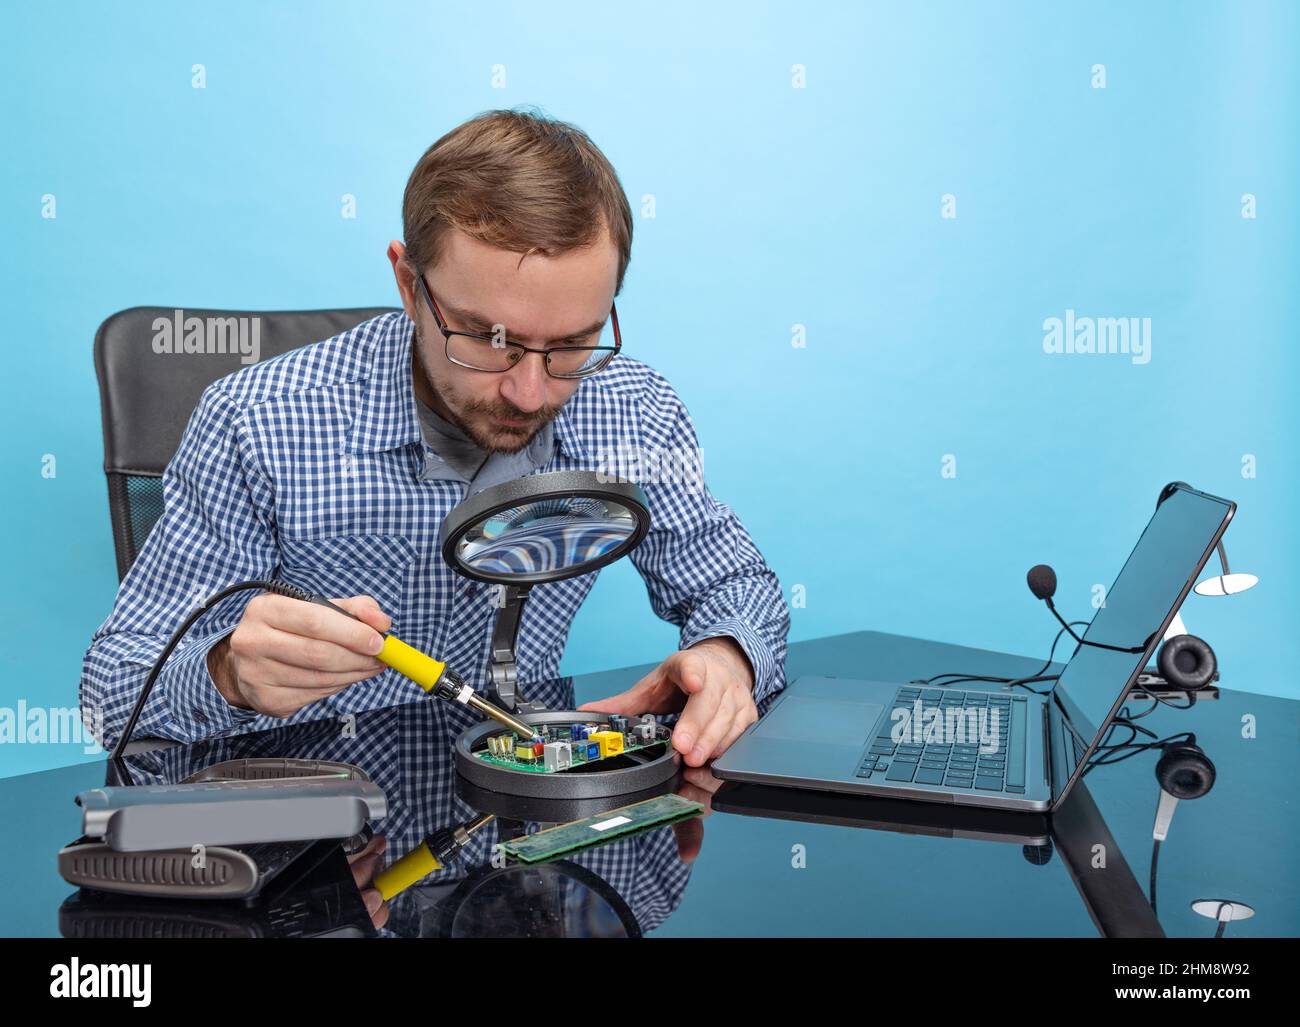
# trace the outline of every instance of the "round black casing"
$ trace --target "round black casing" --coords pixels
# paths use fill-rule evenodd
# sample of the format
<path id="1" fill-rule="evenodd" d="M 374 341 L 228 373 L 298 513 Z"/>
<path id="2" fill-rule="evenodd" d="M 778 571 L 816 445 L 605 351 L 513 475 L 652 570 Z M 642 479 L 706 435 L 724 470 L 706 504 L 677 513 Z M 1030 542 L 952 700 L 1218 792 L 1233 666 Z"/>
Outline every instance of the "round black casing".
<path id="1" fill-rule="evenodd" d="M 496 721 L 487 721 L 469 728 L 457 738 L 454 749 L 457 770 L 470 784 L 498 793 L 548 799 L 589 799 L 628 795 L 659 785 L 675 776 L 679 768 L 680 756 L 669 743 L 670 731 L 658 724 L 655 735 L 663 747 L 662 752 L 637 753 L 607 758 L 611 766 L 607 770 L 598 764 L 588 764 L 576 770 L 552 773 L 518 770 L 489 763 L 471 755 L 477 749 L 481 749 L 488 735 L 503 733 L 504 729 Z M 547 711 L 536 712 L 515 711 L 515 716 L 530 726 L 588 723 L 608 724 L 611 715 L 584 711 Z"/>
<path id="2" fill-rule="evenodd" d="M 441 550 L 445 562 L 460 575 L 489 583 L 501 583 L 523 586 L 564 579 L 595 571 L 619 559 L 639 544 L 649 530 L 650 518 L 647 499 L 639 486 L 629 482 L 615 481 L 601 482 L 595 471 L 569 470 L 529 475 L 492 486 L 456 506 L 444 519 L 441 531 Z M 465 531 L 496 513 L 518 505 L 550 499 L 569 498 L 583 496 L 615 502 L 631 511 L 637 522 L 633 534 L 613 549 L 596 559 L 571 567 L 530 574 L 484 574 L 461 563 L 456 557 L 456 549 Z"/>

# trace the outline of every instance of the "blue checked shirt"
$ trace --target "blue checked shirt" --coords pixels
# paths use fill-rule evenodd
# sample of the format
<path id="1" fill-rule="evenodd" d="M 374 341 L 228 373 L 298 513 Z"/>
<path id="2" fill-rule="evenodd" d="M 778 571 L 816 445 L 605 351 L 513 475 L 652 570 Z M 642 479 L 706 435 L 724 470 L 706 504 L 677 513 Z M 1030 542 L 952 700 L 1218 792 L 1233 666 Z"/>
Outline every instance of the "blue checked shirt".
<path id="1" fill-rule="evenodd" d="M 165 510 L 124 581 L 108 619 L 96 630 L 82 666 L 81 705 L 102 717 L 105 746 L 114 743 L 152 665 L 172 631 L 205 597 L 236 581 L 276 577 L 333 597 L 370 594 L 393 619 L 394 634 L 455 668 L 478 692 L 486 694 L 494 607 L 489 587 L 457 576 L 440 557 L 438 532 L 445 515 L 471 492 L 513 475 L 566 469 L 610 470 L 612 452 L 697 453 L 699 444 L 687 410 L 663 375 L 623 354 L 581 384 L 548 429 L 512 459 L 494 453 L 470 484 L 434 456 L 423 441 L 412 388 L 410 353 L 413 325 L 402 311 L 375 317 L 340 335 L 238 371 L 205 390 L 163 479 Z M 779 583 L 734 512 L 698 483 L 663 474 L 660 481 L 640 480 L 652 513 L 652 529 L 629 557 L 644 579 L 655 615 L 680 627 L 682 648 L 709 637 L 731 636 L 742 646 L 754 671 L 756 702 L 783 688 L 789 618 Z M 134 734 L 188 740 L 258 730 L 404 703 L 422 693 L 392 669 L 309 705 L 285 721 L 229 706 L 216 689 L 207 669 L 207 651 L 235 628 L 254 591 L 231 597 L 200 618 L 168 659 Z M 516 655 L 519 682 L 556 679 L 572 619 L 595 581 L 595 573 L 533 587 L 523 610 Z"/>

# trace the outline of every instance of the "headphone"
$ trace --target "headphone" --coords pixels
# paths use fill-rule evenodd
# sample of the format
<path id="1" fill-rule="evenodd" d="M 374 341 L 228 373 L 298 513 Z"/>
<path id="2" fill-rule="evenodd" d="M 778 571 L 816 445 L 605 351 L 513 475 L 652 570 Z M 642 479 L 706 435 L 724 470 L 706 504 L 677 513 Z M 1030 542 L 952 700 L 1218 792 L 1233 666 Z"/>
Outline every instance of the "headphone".
<path id="1" fill-rule="evenodd" d="M 1169 688 L 1190 692 L 1203 688 L 1217 678 L 1217 659 L 1211 647 L 1201 638 L 1186 633 L 1168 637 L 1160 647 L 1157 658 L 1158 674 Z M 1138 646 L 1123 647 L 1087 640 L 1078 635 L 1056 609 L 1053 599 L 1057 586 L 1057 575 L 1049 565 L 1038 563 L 1027 572 L 1027 583 L 1033 595 L 1044 602 L 1055 618 L 1061 623 L 1063 632 L 1068 632 L 1078 645 L 1110 651 L 1133 654 L 1144 653 L 1150 641 Z"/>
<path id="2" fill-rule="evenodd" d="M 1200 798 L 1211 790 L 1216 780 L 1216 770 L 1213 763 L 1198 745 L 1194 734 L 1188 733 L 1184 740 L 1159 743 L 1162 754 L 1155 767 L 1155 775 L 1160 787 L 1160 795 L 1153 830 L 1153 847 L 1150 870 L 1149 899 L 1154 914 L 1156 910 L 1156 887 L 1158 860 L 1161 843 L 1167 838 L 1175 809 L 1179 801 Z"/>
<path id="3" fill-rule="evenodd" d="M 1217 659 L 1213 650 L 1204 640 L 1190 634 L 1174 635 L 1164 641 L 1157 656 L 1157 667 L 1160 675 L 1169 686 L 1186 691 L 1195 691 L 1205 687 L 1218 677 Z M 1191 489 L 1185 482 L 1175 481 L 1168 484 L 1162 489 L 1157 502 L 1157 508 L 1180 487 Z M 1209 763 L 1210 783 L 1213 784 L 1213 766 Z M 1190 747 L 1195 748 L 1194 737 Z"/>
<path id="4" fill-rule="evenodd" d="M 1160 647 L 1157 658 L 1157 667 L 1159 674 L 1170 687 L 1191 692 L 1205 687 L 1218 677 L 1217 658 L 1212 648 L 1201 638 L 1188 634 L 1170 636 Z"/>
<path id="5" fill-rule="evenodd" d="M 1155 767 L 1155 773 L 1161 792 L 1153 834 L 1154 841 L 1161 842 L 1167 837 L 1174 810 L 1178 801 L 1200 798 L 1211 790 L 1217 777 L 1214 764 L 1196 743 L 1195 734 L 1189 734 L 1185 740 L 1165 743 L 1160 746 L 1162 754 Z"/>

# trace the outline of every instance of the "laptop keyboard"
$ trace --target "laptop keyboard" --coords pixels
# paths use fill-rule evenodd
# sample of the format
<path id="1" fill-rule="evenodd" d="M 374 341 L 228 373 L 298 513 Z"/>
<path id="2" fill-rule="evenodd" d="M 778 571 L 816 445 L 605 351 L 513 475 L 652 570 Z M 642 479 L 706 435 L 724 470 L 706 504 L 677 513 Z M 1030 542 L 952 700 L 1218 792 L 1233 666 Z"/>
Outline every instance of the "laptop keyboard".
<path id="1" fill-rule="evenodd" d="M 905 686 L 897 691 L 892 709 L 859 761 L 856 777 L 874 781 L 926 784 L 973 791 L 1024 795 L 1028 709 L 1027 697 L 1007 694 Z M 918 700 L 921 704 L 921 720 L 914 731 L 911 722 Z M 983 734 L 974 725 L 984 724 Z M 996 731 L 992 717 L 997 714 Z M 959 724 L 967 730 L 954 730 Z M 900 719 L 899 709 L 907 716 Z M 901 739 L 895 743 L 896 731 Z"/>

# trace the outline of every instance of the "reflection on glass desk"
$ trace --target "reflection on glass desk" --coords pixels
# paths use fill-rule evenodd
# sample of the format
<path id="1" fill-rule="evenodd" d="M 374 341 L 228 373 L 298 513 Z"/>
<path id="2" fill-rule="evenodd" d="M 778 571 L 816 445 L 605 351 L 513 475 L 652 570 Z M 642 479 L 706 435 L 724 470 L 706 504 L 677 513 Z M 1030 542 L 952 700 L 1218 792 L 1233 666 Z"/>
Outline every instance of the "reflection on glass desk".
<path id="1" fill-rule="evenodd" d="M 6 887 L 0 895 L 0 926 L 6 934 L 98 933 L 375 934 L 382 936 L 1174 936 L 1213 937 L 1216 925 L 1192 907 L 1209 899 L 1248 904 L 1256 915 L 1228 925 L 1229 936 L 1293 936 L 1300 932 L 1300 896 L 1294 871 L 1300 852 L 1293 782 L 1300 776 L 1300 703 L 1234 690 L 1226 668 L 1220 700 L 1181 711 L 1161 708 L 1141 722 L 1162 736 L 1190 730 L 1218 768 L 1217 782 L 1205 797 L 1180 803 L 1159 856 L 1156 909 L 1150 904 L 1152 828 L 1158 797 L 1154 751 L 1092 772 L 1063 809 L 1050 817 L 728 784 L 689 767 L 665 788 L 711 806 L 703 818 L 657 828 L 539 865 L 504 864 L 496 842 L 622 805 L 641 796 L 566 804 L 510 799 L 457 782 L 450 745 L 472 719 L 461 709 L 427 699 L 346 718 L 303 722 L 274 731 L 153 750 L 129 757 L 139 783 L 178 781 L 223 760 L 268 756 L 344 761 L 361 767 L 387 794 L 390 815 L 370 826 L 387 839 L 386 861 L 394 861 L 437 832 L 490 815 L 467 839 L 455 858 L 391 900 L 389 921 L 377 932 L 358 920 L 355 886 L 337 877 L 304 878 L 295 920 L 261 907 L 148 906 L 70 888 L 55 872 L 55 853 L 79 833 L 74 793 L 104 783 L 104 764 L 87 764 L 0 781 L 0 810 L 9 826 L 0 849 Z M 908 680 L 949 671 L 1013 676 L 1036 668 L 1040 661 L 870 631 L 792 645 L 787 667 L 790 680 L 802 674 Z M 622 690 L 643 671 L 639 668 L 530 685 L 530 692 L 557 709 Z M 1242 717 L 1258 724 L 1257 737 L 1243 737 Z"/>

